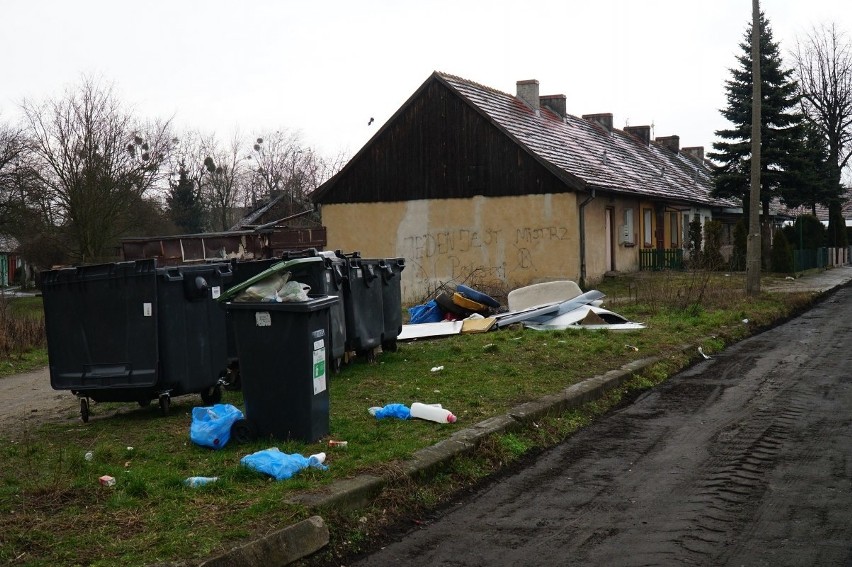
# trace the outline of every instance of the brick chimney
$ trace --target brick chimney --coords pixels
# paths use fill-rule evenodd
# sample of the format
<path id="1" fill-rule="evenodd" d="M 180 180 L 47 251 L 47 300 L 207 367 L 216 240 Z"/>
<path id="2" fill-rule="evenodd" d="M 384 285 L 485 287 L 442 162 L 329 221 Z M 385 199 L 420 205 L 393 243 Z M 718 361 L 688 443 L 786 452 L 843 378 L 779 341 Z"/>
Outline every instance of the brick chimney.
<path id="1" fill-rule="evenodd" d="M 540 97 L 540 104 L 549 108 L 561 117 L 566 117 L 566 95 L 562 94 L 556 95 L 546 95 Z"/>
<path id="2" fill-rule="evenodd" d="M 663 137 L 658 137 L 654 140 L 670 150 L 675 153 L 679 153 L 679 136 L 675 135 Z"/>
<path id="3" fill-rule="evenodd" d="M 704 161 L 704 146 L 696 146 L 694 147 L 686 147 L 682 148 L 682 152 L 700 161 Z"/>
<path id="4" fill-rule="evenodd" d="M 650 126 L 645 125 L 641 126 L 625 126 L 624 131 L 628 134 L 632 136 L 642 142 L 646 145 L 649 145 L 650 141 Z"/>
<path id="5" fill-rule="evenodd" d="M 539 81 L 534 79 L 528 80 L 517 81 L 516 85 L 517 91 L 517 97 L 529 106 L 533 111 L 538 111 L 540 107 L 539 90 Z"/>
<path id="6" fill-rule="evenodd" d="M 602 113 L 598 114 L 593 114 L 583 115 L 582 118 L 589 121 L 594 122 L 602 126 L 609 132 L 611 132 L 613 128 L 613 115 L 610 113 Z"/>

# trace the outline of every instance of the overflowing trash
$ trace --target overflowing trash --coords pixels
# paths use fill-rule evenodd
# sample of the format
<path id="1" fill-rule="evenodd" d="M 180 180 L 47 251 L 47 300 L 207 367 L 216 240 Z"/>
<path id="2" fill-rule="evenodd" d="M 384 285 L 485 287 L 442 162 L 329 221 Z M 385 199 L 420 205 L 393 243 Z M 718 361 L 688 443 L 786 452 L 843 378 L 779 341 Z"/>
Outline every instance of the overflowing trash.
<path id="1" fill-rule="evenodd" d="M 326 453 L 319 453 L 306 457 L 300 454 L 289 454 L 281 452 L 276 446 L 244 456 L 240 461 L 242 465 L 261 473 L 266 474 L 278 480 L 288 479 L 302 470 L 310 467 L 322 470 L 327 470 L 328 466 L 324 464 Z"/>

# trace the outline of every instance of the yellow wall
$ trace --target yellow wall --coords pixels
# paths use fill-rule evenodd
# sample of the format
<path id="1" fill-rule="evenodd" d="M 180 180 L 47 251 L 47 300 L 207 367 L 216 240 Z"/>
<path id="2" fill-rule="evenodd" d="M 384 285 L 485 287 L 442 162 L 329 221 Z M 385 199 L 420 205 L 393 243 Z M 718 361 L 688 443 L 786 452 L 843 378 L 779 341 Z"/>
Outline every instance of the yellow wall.
<path id="1" fill-rule="evenodd" d="M 405 302 L 417 301 L 441 283 L 465 281 L 498 285 L 506 291 L 533 283 L 557 279 L 579 280 L 579 244 L 576 195 L 571 193 L 511 197 L 421 200 L 404 202 L 322 205 L 322 224 L 327 227 L 328 249 L 339 249 L 345 252 L 360 251 L 363 258 L 404 257 L 406 262 L 402 280 L 402 295 Z"/>
<path id="2" fill-rule="evenodd" d="M 339 249 L 345 252 L 359 251 L 364 258 L 404 257 L 406 264 L 401 282 L 404 302 L 420 301 L 442 283 L 489 284 L 506 291 L 534 283 L 562 279 L 580 281 L 579 203 L 586 198 L 586 194 L 562 193 L 556 194 L 485 198 L 420 200 L 404 202 L 322 205 L 322 224 L 327 227 L 328 249 Z M 652 246 L 656 246 L 654 229 L 657 221 L 653 202 L 604 196 L 590 200 L 584 209 L 586 233 L 586 283 L 591 286 L 612 269 L 621 272 L 637 271 L 639 267 L 639 250 L 644 249 L 644 208 L 652 209 Z M 625 244 L 622 234 L 627 209 L 632 210 L 632 246 Z M 612 263 L 607 264 L 606 209 L 612 210 L 611 239 Z M 666 210 L 665 247 L 670 247 L 670 213 Z"/>

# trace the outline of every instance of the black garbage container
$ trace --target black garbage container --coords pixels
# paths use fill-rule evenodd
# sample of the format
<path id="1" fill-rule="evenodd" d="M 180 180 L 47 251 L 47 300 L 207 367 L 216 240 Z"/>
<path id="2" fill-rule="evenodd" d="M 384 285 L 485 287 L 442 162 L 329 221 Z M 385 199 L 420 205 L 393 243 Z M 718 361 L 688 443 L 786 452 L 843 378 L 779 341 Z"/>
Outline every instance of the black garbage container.
<path id="1" fill-rule="evenodd" d="M 397 345 L 397 338 L 401 332 L 403 319 L 402 314 L 401 289 L 401 274 L 405 267 L 405 259 L 401 258 L 390 258 L 379 261 L 382 285 L 383 326 L 382 345 L 384 351 L 396 351 Z"/>
<path id="2" fill-rule="evenodd" d="M 236 286 L 265 271 L 274 265 L 281 262 L 280 258 L 239 261 L 235 259 L 231 261 L 232 276 L 230 287 Z M 228 363 L 227 364 L 227 374 L 224 385 L 228 390 L 239 390 L 241 386 L 239 362 L 233 328 L 230 319 L 230 315 L 226 313 L 226 338 Z"/>
<path id="3" fill-rule="evenodd" d="M 320 296 L 301 302 L 230 302 L 226 304 L 234 330 L 239 358 L 245 411 L 245 419 L 235 423 L 231 433 L 239 443 L 256 437 L 314 442 L 329 433 L 329 400 L 327 370 L 330 360 L 329 337 L 329 309 L 338 301 L 338 297 Z"/>
<path id="4" fill-rule="evenodd" d="M 141 260 L 52 270 L 41 273 L 51 384 L 55 390 L 69 390 L 80 398 L 83 422 L 89 419 L 89 401 L 132 402 L 146 405 L 158 398 L 163 414 L 168 412 L 171 397 L 191 393 L 200 393 L 205 404 L 217 403 L 221 396 L 219 381 L 226 367 L 225 312 L 215 301 L 232 275 L 228 263 L 157 268 L 155 259 Z"/>
<path id="5" fill-rule="evenodd" d="M 343 282 L 346 263 L 344 259 L 339 258 L 333 253 L 320 252 L 313 248 L 297 251 L 287 251 L 282 254 L 282 259 L 290 261 L 287 270 L 291 274 L 290 279 L 310 286 L 312 295 L 320 295 L 337 296 L 341 300 L 331 306 L 329 310 L 329 340 L 331 352 L 332 366 L 335 373 L 340 371 L 346 352 L 346 323 L 344 302 Z"/>
<path id="6" fill-rule="evenodd" d="M 347 351 L 354 351 L 360 356 L 364 356 L 369 360 L 374 360 L 376 347 L 381 346 L 384 327 L 382 288 L 379 260 L 373 259 L 362 259 L 359 252 L 344 254 L 338 251 L 337 257 L 345 260 L 344 278 L 343 282 Z"/>

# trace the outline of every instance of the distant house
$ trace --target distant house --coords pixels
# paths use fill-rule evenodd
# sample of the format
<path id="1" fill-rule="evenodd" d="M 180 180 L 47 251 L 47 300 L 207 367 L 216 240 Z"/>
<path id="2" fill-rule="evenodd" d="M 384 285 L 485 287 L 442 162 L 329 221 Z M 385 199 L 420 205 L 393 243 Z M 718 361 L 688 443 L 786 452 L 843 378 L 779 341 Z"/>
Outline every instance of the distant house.
<path id="1" fill-rule="evenodd" d="M 612 114 L 568 115 L 565 95 L 540 96 L 537 80 L 518 81 L 515 96 L 457 77 L 435 71 L 340 172 L 316 190 L 312 197 L 320 209 L 330 248 L 361 252 L 364 257 L 404 257 L 407 263 L 402 282 L 404 299 L 414 300 L 443 281 L 472 281 L 512 288 L 552 279 L 571 279 L 585 284 L 599 279 L 609 272 L 638 270 L 650 251 L 681 251 L 690 219 L 708 220 L 715 212 L 738 204 L 710 198 L 711 182 L 701 147 L 680 149 L 677 135 L 652 140 L 649 125 L 614 129 Z"/>
<path id="2" fill-rule="evenodd" d="M 19 274 L 23 274 L 25 270 L 25 263 L 19 252 L 19 243 L 14 237 L 7 235 L 0 235 L 0 287 L 7 287 L 18 282 Z"/>

